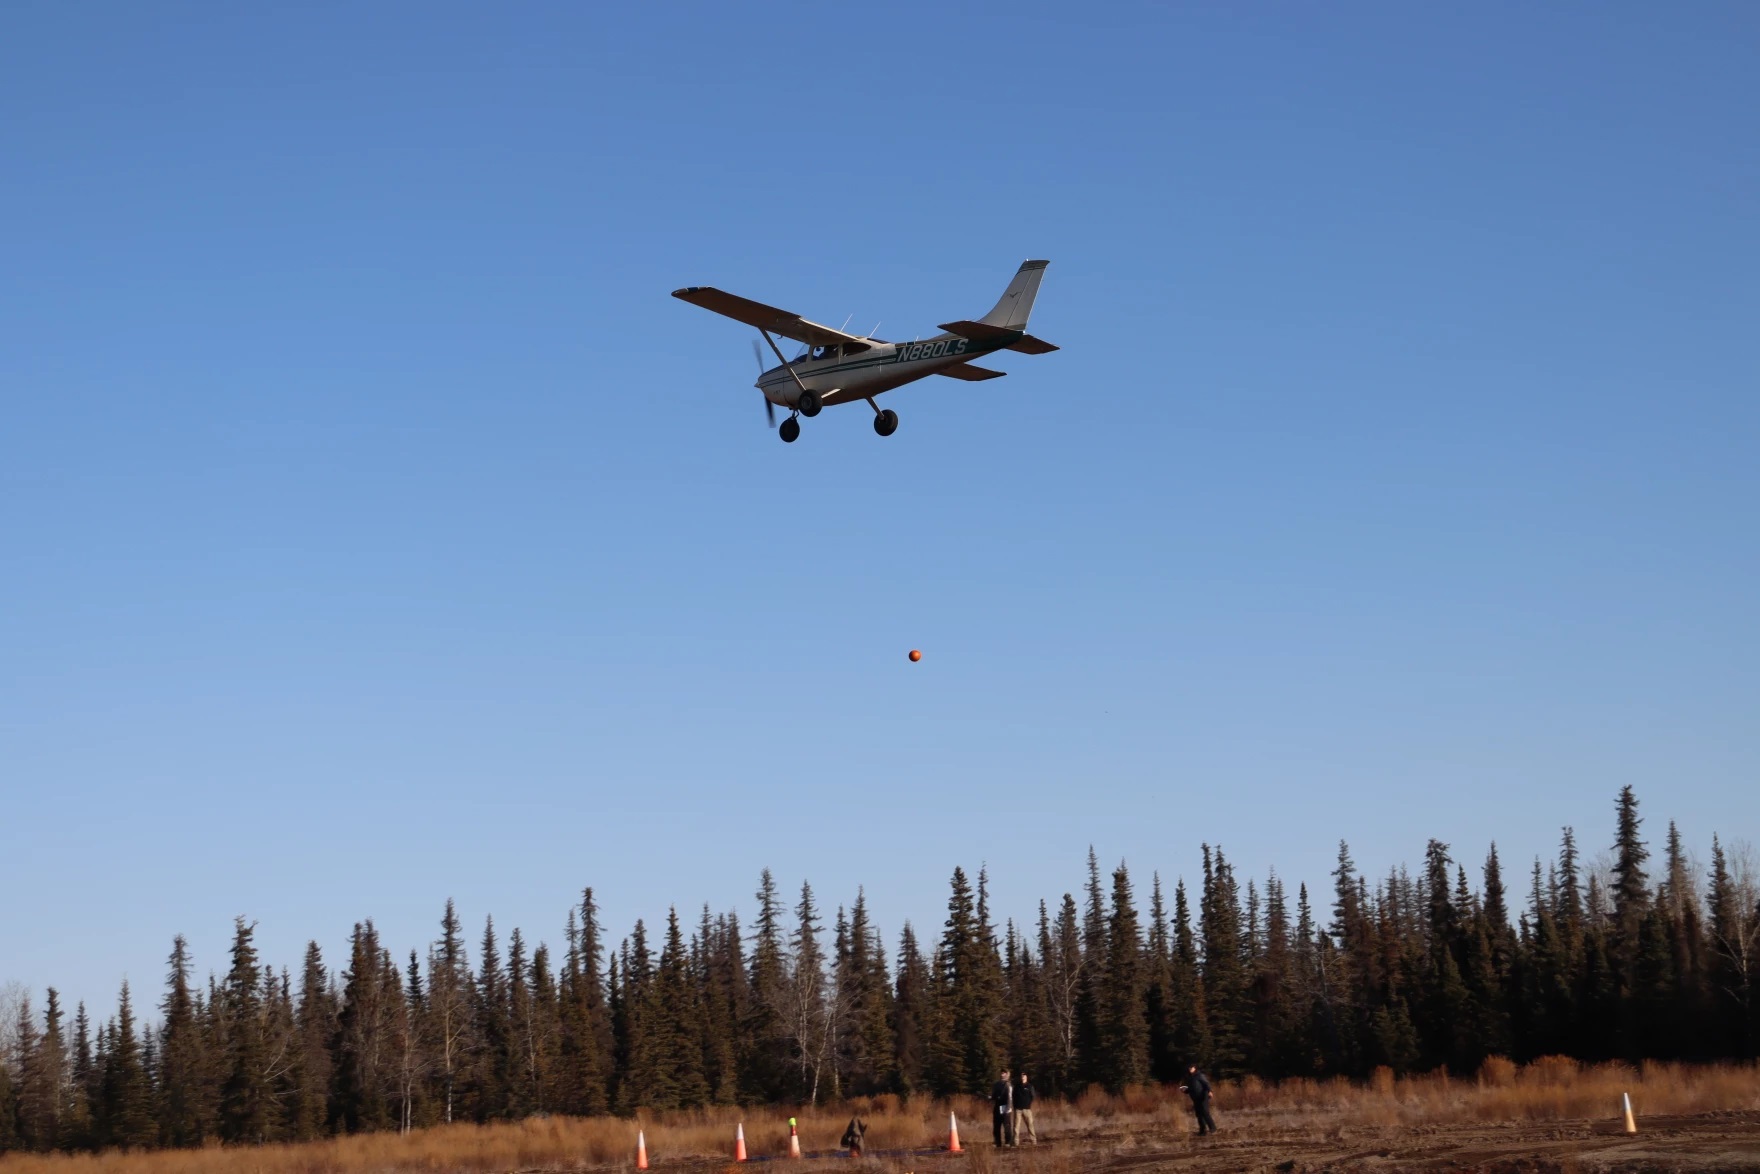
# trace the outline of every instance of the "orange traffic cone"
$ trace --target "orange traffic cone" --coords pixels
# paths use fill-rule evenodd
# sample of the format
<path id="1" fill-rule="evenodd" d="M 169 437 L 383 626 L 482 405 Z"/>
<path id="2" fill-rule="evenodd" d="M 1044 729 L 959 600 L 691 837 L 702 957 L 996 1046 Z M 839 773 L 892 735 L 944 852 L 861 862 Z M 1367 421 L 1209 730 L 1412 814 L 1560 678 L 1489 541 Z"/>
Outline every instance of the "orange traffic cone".
<path id="1" fill-rule="evenodd" d="M 736 1140 L 734 1160 L 739 1163 L 747 1160 L 747 1154 L 746 1145 L 743 1133 L 743 1122 L 736 1126 Z"/>
<path id="2" fill-rule="evenodd" d="M 950 1111 L 950 1131 L 948 1149 L 950 1153 L 961 1153 L 961 1148 L 957 1128 L 957 1119 L 955 1114 Z"/>
<path id="3" fill-rule="evenodd" d="M 1622 1097 L 1624 1117 L 1624 1129 L 1627 1134 L 1635 1134 L 1637 1130 L 1629 1093 L 1622 1093 Z"/>
<path id="4" fill-rule="evenodd" d="M 790 1117 L 790 1148 L 789 1157 L 798 1159 L 802 1156 L 796 1123 L 796 1119 Z"/>
<path id="5" fill-rule="evenodd" d="M 636 1162 L 636 1170 L 647 1170 L 649 1166 L 645 1142 L 645 1133 L 639 1129 Z"/>

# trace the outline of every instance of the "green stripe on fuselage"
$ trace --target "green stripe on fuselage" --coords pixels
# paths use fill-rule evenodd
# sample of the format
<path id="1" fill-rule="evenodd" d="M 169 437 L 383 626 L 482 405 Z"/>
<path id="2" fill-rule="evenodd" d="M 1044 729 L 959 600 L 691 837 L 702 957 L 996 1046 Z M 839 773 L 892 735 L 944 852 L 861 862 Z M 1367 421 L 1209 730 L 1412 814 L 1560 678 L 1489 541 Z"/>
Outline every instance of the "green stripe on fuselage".
<path id="1" fill-rule="evenodd" d="M 1002 349 L 1021 335 L 1017 333 L 1006 339 L 977 340 L 954 336 L 947 338 L 895 344 L 896 350 L 875 355 L 866 353 L 829 366 L 798 365 L 792 368 L 801 377 L 814 379 L 860 370 L 867 370 L 890 365 L 907 367 L 920 363 L 936 363 L 943 366 L 953 365 L 948 361 L 967 362 Z M 793 383 L 793 377 L 778 368 L 766 373 L 764 385 L 779 382 Z M 934 353 L 936 345 L 944 345 L 940 354 Z M 956 349 L 962 343 L 964 349 Z"/>

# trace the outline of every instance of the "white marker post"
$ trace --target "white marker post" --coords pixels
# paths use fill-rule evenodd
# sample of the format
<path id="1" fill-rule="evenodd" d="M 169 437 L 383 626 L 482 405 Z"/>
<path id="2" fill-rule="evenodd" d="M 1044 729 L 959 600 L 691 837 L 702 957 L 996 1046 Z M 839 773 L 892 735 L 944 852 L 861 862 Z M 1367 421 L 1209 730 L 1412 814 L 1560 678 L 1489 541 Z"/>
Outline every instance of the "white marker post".
<path id="1" fill-rule="evenodd" d="M 1629 1093 L 1622 1093 L 1625 1129 L 1626 1134 L 1635 1134 L 1637 1130 Z"/>

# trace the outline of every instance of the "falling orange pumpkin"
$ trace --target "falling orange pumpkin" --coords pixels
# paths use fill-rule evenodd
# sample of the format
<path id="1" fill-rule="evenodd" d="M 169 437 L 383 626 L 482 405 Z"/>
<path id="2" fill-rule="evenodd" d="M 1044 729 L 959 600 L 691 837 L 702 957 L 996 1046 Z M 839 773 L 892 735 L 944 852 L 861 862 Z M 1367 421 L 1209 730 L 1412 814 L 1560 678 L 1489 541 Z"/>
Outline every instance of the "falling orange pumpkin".
<path id="1" fill-rule="evenodd" d="M 912 649 L 908 655 L 910 661 L 914 663 L 920 661 L 922 657 L 920 650 Z"/>

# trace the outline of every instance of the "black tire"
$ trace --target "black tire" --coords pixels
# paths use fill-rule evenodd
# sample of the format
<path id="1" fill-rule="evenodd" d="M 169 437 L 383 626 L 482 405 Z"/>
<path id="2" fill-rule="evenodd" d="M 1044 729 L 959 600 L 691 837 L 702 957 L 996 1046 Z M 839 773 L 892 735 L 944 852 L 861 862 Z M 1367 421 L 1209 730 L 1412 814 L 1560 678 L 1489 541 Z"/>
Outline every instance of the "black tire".
<path id="1" fill-rule="evenodd" d="M 778 429 L 779 437 L 786 443 L 792 443 L 797 440 L 800 434 L 800 427 L 797 420 L 791 416 L 783 421 Z"/>
<path id="2" fill-rule="evenodd" d="M 883 437 L 892 435 L 896 431 L 898 424 L 898 418 L 895 412 L 887 408 L 875 416 L 874 427 L 877 434 Z"/>
<path id="3" fill-rule="evenodd" d="M 800 397 L 798 403 L 798 410 L 800 414 L 810 418 L 818 415 L 824 406 L 821 398 L 816 392 L 806 391 Z"/>

